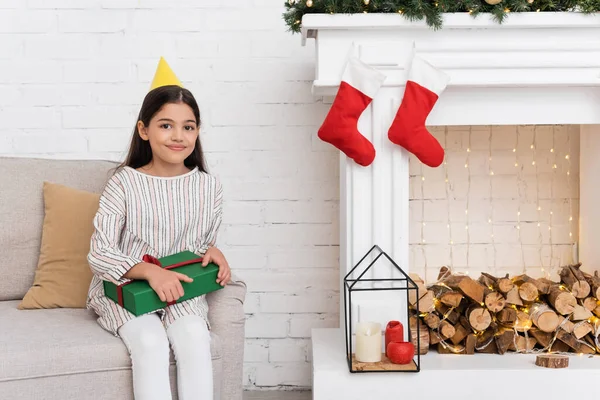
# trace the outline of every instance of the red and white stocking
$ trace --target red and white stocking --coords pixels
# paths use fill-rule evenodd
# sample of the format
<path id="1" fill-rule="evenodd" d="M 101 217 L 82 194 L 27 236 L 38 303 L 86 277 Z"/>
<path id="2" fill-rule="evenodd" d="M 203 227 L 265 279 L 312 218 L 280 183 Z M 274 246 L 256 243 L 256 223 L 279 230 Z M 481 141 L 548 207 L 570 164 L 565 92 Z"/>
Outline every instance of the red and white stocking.
<path id="1" fill-rule="evenodd" d="M 361 115 L 369 105 L 385 79 L 385 75 L 354 57 L 350 57 L 345 67 L 340 86 L 331 108 L 318 132 L 318 137 L 322 140 L 333 145 L 358 164 L 364 166 L 370 165 L 375 157 L 375 150 L 371 142 L 360 133 L 357 126 L 358 120 Z"/>
<path id="2" fill-rule="evenodd" d="M 409 68 L 407 83 L 403 99 L 388 133 L 388 138 L 394 143 L 403 147 L 414 155 L 423 163 L 431 167 L 437 167 L 442 163 L 444 156 L 444 151 L 440 144 L 425 128 L 425 122 L 440 95 L 445 89 L 449 80 L 448 75 L 432 66 L 421 58 L 415 55 Z"/>

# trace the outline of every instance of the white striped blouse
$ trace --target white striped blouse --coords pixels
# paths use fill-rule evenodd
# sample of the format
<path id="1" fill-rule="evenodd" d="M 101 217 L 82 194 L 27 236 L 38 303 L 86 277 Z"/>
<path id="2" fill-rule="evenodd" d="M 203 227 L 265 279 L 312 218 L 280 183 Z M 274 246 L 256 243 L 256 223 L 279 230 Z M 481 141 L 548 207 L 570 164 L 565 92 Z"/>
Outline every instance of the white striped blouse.
<path id="1" fill-rule="evenodd" d="M 122 276 L 131 268 L 142 261 L 142 257 L 146 254 L 159 258 L 187 250 L 202 256 L 209 247 L 215 244 L 222 217 L 222 190 L 220 182 L 213 176 L 195 169 L 183 175 L 172 177 L 157 177 L 146 174 L 129 167 L 124 167 L 115 173 L 109 180 L 101 196 L 98 211 L 94 219 L 94 232 L 91 239 L 88 261 L 94 275 L 89 288 L 87 307 L 94 310 L 99 316 L 98 321 L 102 327 L 117 336 L 120 327 L 135 316 L 105 296 L 102 281 L 106 280 L 118 284 L 129 281 Z M 199 315 L 207 321 L 208 306 L 204 295 L 165 308 L 158 312 L 166 327 L 179 317 L 186 315 Z"/>

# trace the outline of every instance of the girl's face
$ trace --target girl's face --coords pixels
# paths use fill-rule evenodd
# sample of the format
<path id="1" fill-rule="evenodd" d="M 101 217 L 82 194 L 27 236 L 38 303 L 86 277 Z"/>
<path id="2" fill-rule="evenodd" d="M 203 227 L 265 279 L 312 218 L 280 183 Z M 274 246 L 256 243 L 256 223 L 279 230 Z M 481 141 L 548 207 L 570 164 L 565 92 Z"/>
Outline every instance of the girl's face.
<path id="1" fill-rule="evenodd" d="M 186 103 L 168 103 L 161 108 L 154 116 L 147 127 L 142 121 L 138 121 L 138 130 L 141 138 L 146 141 L 149 141 L 151 148 L 154 160 L 167 164 L 176 165 L 183 165 L 184 160 L 193 152 L 199 131 L 193 111 Z"/>

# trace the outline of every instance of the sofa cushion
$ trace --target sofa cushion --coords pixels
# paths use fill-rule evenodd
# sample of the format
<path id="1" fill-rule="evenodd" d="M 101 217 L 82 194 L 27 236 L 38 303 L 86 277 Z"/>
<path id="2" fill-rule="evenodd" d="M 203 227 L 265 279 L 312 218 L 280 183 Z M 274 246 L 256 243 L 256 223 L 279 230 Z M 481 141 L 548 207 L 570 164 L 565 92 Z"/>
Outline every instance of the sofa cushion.
<path id="1" fill-rule="evenodd" d="M 44 181 L 56 183 L 100 194 L 116 163 L 104 161 L 90 161 L 54 160 L 19 158 L 0 158 L 0 238 L 0 300 L 21 300 L 33 283 L 39 255 L 44 215 L 43 194 L 42 190 Z"/>
<path id="2" fill-rule="evenodd" d="M 62 185 L 44 182 L 43 187 L 45 214 L 43 225 L 42 239 L 38 266 L 35 275 L 35 281 L 19 305 L 19 309 L 58 308 L 85 308 L 88 291 L 92 276 L 92 272 L 88 263 L 87 258 L 90 248 L 90 240 L 94 229 L 93 220 L 99 206 L 99 194 L 78 190 Z"/>
<path id="3" fill-rule="evenodd" d="M 131 362 L 126 348 L 121 339 L 103 330 L 96 322 L 96 315 L 91 311 L 84 309 L 55 309 L 17 310 L 18 301 L 0 301 L 0 320 L 2 324 L 0 331 L 0 382 L 19 379 L 54 376 L 68 374 L 127 369 L 131 368 Z M 221 357 L 221 346 L 218 336 L 211 333 L 211 351 L 213 360 Z M 171 359 L 173 363 L 173 353 Z"/>

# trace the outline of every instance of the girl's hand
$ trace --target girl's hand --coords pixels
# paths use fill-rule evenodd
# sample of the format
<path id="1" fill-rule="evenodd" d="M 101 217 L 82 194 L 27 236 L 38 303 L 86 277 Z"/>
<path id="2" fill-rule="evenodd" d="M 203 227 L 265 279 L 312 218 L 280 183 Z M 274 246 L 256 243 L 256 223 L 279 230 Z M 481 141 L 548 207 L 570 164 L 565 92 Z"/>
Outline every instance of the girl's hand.
<path id="1" fill-rule="evenodd" d="M 231 273 L 230 268 L 223 254 L 220 250 L 215 247 L 210 247 L 206 252 L 203 257 L 202 266 L 207 266 L 209 262 L 212 262 L 219 266 L 219 271 L 218 276 L 216 282 L 224 286 L 229 283 L 231 277 Z"/>
<path id="2" fill-rule="evenodd" d="M 147 280 L 152 288 L 158 295 L 161 301 L 166 302 L 172 302 L 177 300 L 185 294 L 180 281 L 188 282 L 192 282 L 193 279 L 183 274 L 173 271 L 167 270 L 160 268 L 155 268 L 147 275 Z"/>

